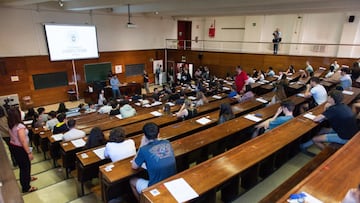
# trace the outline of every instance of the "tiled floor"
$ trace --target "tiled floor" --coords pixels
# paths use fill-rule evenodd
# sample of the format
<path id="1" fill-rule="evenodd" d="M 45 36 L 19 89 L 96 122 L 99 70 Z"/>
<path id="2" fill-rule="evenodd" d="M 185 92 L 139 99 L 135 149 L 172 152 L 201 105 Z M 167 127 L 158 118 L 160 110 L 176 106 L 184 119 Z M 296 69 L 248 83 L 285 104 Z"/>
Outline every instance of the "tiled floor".
<path id="1" fill-rule="evenodd" d="M 52 161 L 50 160 L 44 160 L 43 153 L 34 153 L 34 159 L 32 162 L 32 174 L 39 178 L 37 181 L 32 182 L 32 185 L 40 188 L 36 192 L 25 194 L 23 196 L 25 203 L 64 203 L 68 202 L 75 203 L 94 203 L 103 202 L 93 193 L 89 191 L 92 184 L 86 184 L 85 191 L 86 196 L 78 197 L 77 192 L 77 184 L 74 178 L 65 179 L 64 171 L 59 168 L 53 168 Z M 312 158 L 300 153 L 285 164 L 275 172 L 252 189 L 244 194 L 234 201 L 235 203 L 239 202 L 257 202 L 265 196 L 309 161 Z M 79 103 L 83 103 L 85 101 L 81 100 L 80 101 L 70 102 L 66 102 L 67 108 L 77 107 Z M 46 106 L 45 105 L 46 111 L 57 110 L 58 104 Z M 14 168 L 14 172 L 18 180 L 18 169 Z M 318 152 L 314 147 L 310 151 Z"/>

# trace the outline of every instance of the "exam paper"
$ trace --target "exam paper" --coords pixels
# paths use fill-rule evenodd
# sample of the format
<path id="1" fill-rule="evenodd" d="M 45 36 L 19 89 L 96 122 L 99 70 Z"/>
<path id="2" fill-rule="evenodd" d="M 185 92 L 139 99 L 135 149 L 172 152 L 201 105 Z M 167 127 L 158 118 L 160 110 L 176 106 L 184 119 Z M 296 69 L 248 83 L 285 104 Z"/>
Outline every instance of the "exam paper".
<path id="1" fill-rule="evenodd" d="M 77 148 L 85 146 L 86 142 L 81 138 L 79 139 L 73 140 L 71 141 L 73 145 Z"/>
<path id="2" fill-rule="evenodd" d="M 178 202 L 185 202 L 195 198 L 199 196 L 194 190 L 183 178 L 180 178 L 178 179 L 164 183 L 165 187 L 168 189 L 171 194 L 176 200 Z"/>
<path id="3" fill-rule="evenodd" d="M 353 95 L 354 93 L 354 92 L 346 90 L 343 90 L 342 93 L 348 95 Z"/>
<path id="4" fill-rule="evenodd" d="M 222 97 L 218 95 L 211 96 L 215 99 L 221 99 Z"/>
<path id="5" fill-rule="evenodd" d="M 249 115 L 244 116 L 245 118 L 255 122 L 258 122 L 262 120 L 262 118 L 256 117 L 256 116 L 252 114 L 247 114 Z"/>
<path id="6" fill-rule="evenodd" d="M 203 117 L 195 121 L 198 123 L 202 125 L 205 125 L 211 122 L 211 120 L 207 118 Z"/>
<path id="7" fill-rule="evenodd" d="M 104 147 L 97 149 L 93 150 L 93 151 L 101 160 L 105 159 L 104 153 L 105 149 L 105 147 Z"/>
<path id="8" fill-rule="evenodd" d="M 262 98 L 256 98 L 256 101 L 258 101 L 262 103 L 268 103 L 268 101 Z"/>
<path id="9" fill-rule="evenodd" d="M 301 97 L 305 97 L 306 96 L 302 93 L 298 93 L 297 96 Z"/>
<path id="10" fill-rule="evenodd" d="M 166 105 L 167 103 L 170 107 L 175 106 L 175 104 L 171 102 L 167 102 Z"/>
<path id="11" fill-rule="evenodd" d="M 24 125 L 28 125 L 33 123 L 33 120 L 26 120 L 28 121 L 23 121 Z"/>
<path id="12" fill-rule="evenodd" d="M 314 120 L 316 116 L 312 114 L 308 113 L 307 113 L 303 115 L 304 117 L 310 119 L 310 120 Z"/>
<path id="13" fill-rule="evenodd" d="M 228 87 L 223 87 L 223 90 L 230 90 L 230 88 Z"/>
<path id="14" fill-rule="evenodd" d="M 157 111 L 154 111 L 149 114 L 152 114 L 154 116 L 161 116 L 163 114 Z"/>
<path id="15" fill-rule="evenodd" d="M 192 96 L 189 96 L 188 99 L 192 100 L 196 100 L 196 97 Z"/>
<path id="16" fill-rule="evenodd" d="M 119 114 L 114 117 L 117 117 L 119 119 L 123 119 L 121 114 Z"/>
<path id="17" fill-rule="evenodd" d="M 51 138 L 52 136 L 54 140 L 57 141 L 61 141 L 63 138 L 63 134 L 55 134 L 51 136 Z"/>

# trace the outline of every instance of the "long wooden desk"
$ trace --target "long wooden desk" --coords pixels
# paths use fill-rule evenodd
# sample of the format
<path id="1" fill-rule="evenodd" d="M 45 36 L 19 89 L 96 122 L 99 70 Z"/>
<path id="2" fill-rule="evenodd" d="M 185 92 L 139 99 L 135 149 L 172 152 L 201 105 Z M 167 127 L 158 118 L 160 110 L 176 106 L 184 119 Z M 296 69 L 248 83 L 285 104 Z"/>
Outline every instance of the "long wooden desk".
<path id="1" fill-rule="evenodd" d="M 217 123 L 219 111 L 215 111 L 210 113 L 177 123 L 161 128 L 161 132 L 160 137 L 162 139 L 173 140 L 184 136 L 201 130 L 205 128 L 209 128 Z M 93 168 L 100 166 L 95 162 L 104 163 L 93 152 L 89 154 L 84 163 L 83 160 L 85 159 L 80 156 L 85 152 L 80 152 L 76 154 L 77 158 L 77 162 L 78 178 L 79 182 L 81 183 L 92 178 L 98 174 L 96 173 L 91 173 L 94 175 L 89 175 L 90 173 L 86 171 L 97 171 Z M 259 102 L 255 101 L 250 101 L 241 104 L 237 104 L 233 106 L 235 115 L 239 115 L 250 111 L 253 109 L 261 107 L 263 104 Z M 211 120 L 209 124 L 203 125 L 196 122 L 196 120 L 203 117 L 206 117 Z M 136 135 L 138 136 L 131 137 L 135 142 L 137 148 L 139 147 L 141 140 L 142 134 Z M 90 162 L 87 160 L 93 160 Z M 86 176 L 82 174 L 88 174 Z M 217 104 L 217 109 L 219 106 Z"/>
<path id="2" fill-rule="evenodd" d="M 360 140 L 360 133 L 357 133 L 352 139 L 333 155 L 321 165 L 306 178 L 293 188 L 289 190 L 290 191 L 277 202 L 286 202 L 290 195 L 296 193 L 305 192 L 326 203 L 336 203 L 341 202 L 350 188 L 357 188 L 360 182 L 360 176 L 359 172 L 360 168 L 360 150 L 359 146 Z"/>
<path id="3" fill-rule="evenodd" d="M 239 193 L 238 189 L 239 177 L 244 180 L 244 172 L 254 166 L 262 162 L 272 155 L 275 154 L 285 147 L 299 139 L 306 133 L 318 126 L 318 124 L 300 115 L 284 124 L 258 137 L 236 147 L 222 154 L 167 179 L 144 190 L 141 196 L 141 202 L 177 202 L 164 186 L 164 183 L 175 179 L 184 178 L 200 196 L 199 201 L 215 202 L 217 188 L 223 188 L 229 198 L 235 198 Z M 356 89 L 354 95 L 345 95 L 345 99 L 344 103 L 349 103 L 360 93 L 359 89 Z M 324 104 L 312 109 L 313 114 L 317 115 L 323 112 Z M 154 196 L 149 192 L 156 188 L 160 193 L 160 195 Z M 254 179 L 258 179 L 260 170 L 256 170 L 257 167 L 251 172 L 256 174 Z M 276 163 L 276 160 L 271 160 L 270 163 Z"/>
<path id="4" fill-rule="evenodd" d="M 177 161 L 177 167 L 179 171 L 188 168 L 189 156 L 188 158 L 189 153 L 202 148 L 217 141 L 239 132 L 256 124 L 256 122 L 251 121 L 243 117 L 240 117 L 208 129 L 199 132 L 175 141 L 172 143 Z M 118 185 L 122 183 L 127 183 L 127 180 L 133 175 L 137 174 L 139 171 L 132 170 L 130 164 L 125 161 L 120 161 L 118 162 L 112 163 L 114 166 L 113 170 L 109 172 L 105 172 L 106 165 L 100 167 L 100 172 L 103 198 L 106 200 L 111 197 L 111 190 Z M 263 119 L 267 119 L 274 115 L 280 104 L 276 104 L 251 112 L 254 113 L 262 114 Z M 213 150 L 205 150 L 208 152 L 199 157 L 202 162 L 206 156 L 207 158 L 207 153 L 213 154 Z M 305 99 L 293 96 L 294 103 L 301 103 Z M 229 140 L 231 144 L 239 142 L 239 137 L 236 139 Z M 237 110 L 241 112 L 241 107 Z"/>

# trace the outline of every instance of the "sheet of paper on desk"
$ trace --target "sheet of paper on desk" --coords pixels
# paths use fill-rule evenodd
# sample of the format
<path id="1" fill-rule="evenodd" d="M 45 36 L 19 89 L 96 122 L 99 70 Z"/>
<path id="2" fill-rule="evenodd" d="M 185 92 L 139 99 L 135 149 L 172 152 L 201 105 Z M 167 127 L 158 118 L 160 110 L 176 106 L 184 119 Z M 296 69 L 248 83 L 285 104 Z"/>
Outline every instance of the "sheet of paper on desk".
<path id="1" fill-rule="evenodd" d="M 24 125 L 28 125 L 33 123 L 33 120 L 26 120 L 28 121 L 23 121 Z"/>
<path id="2" fill-rule="evenodd" d="M 135 105 L 137 106 L 141 106 L 141 103 L 140 102 L 136 102 Z"/>
<path id="3" fill-rule="evenodd" d="M 157 111 L 154 111 L 149 114 L 152 114 L 154 116 L 161 116 L 163 114 Z"/>
<path id="4" fill-rule="evenodd" d="M 55 134 L 51 136 L 55 141 L 61 141 L 63 138 L 63 134 Z"/>
<path id="5" fill-rule="evenodd" d="M 145 104 L 144 107 L 149 108 L 152 106 L 149 104 Z"/>
<path id="6" fill-rule="evenodd" d="M 323 202 L 311 195 L 305 192 L 303 192 L 301 193 L 305 195 L 304 199 L 303 197 L 303 202 L 310 203 L 323 203 Z M 288 199 L 287 202 L 292 203 L 296 203 L 300 202 L 299 199 Z"/>
<path id="7" fill-rule="evenodd" d="M 301 97 L 305 97 L 304 93 L 298 93 L 297 96 Z"/>
<path id="8" fill-rule="evenodd" d="M 348 95 L 353 95 L 354 93 L 355 92 L 344 90 L 343 89 L 342 93 Z"/>
<path id="9" fill-rule="evenodd" d="M 104 153 L 105 149 L 105 147 L 101 147 L 103 148 L 99 148 L 92 151 L 102 160 L 105 159 Z"/>
<path id="10" fill-rule="evenodd" d="M 310 120 L 314 120 L 316 116 L 312 114 L 308 113 L 307 113 L 303 115 L 304 117 L 310 119 Z"/>
<path id="11" fill-rule="evenodd" d="M 166 104 L 168 104 L 170 106 L 175 106 L 175 104 L 171 102 L 167 102 Z"/>
<path id="12" fill-rule="evenodd" d="M 202 125 L 205 125 L 211 122 L 211 120 L 207 118 L 203 117 L 195 121 L 198 123 Z"/>
<path id="13" fill-rule="evenodd" d="M 230 88 L 228 87 L 223 87 L 223 90 L 230 90 Z"/>
<path id="14" fill-rule="evenodd" d="M 117 117 L 118 119 L 122 119 L 122 115 L 120 114 L 119 114 L 114 117 Z"/>
<path id="15" fill-rule="evenodd" d="M 192 100 L 196 100 L 196 97 L 192 96 L 189 96 L 188 99 Z"/>
<path id="16" fill-rule="evenodd" d="M 265 82 L 261 81 L 256 82 L 260 84 L 265 84 Z"/>
<path id="17" fill-rule="evenodd" d="M 262 82 L 266 83 L 270 83 L 269 82 L 268 80 L 262 80 Z"/>
<path id="18" fill-rule="evenodd" d="M 221 99 L 222 97 L 218 95 L 211 96 L 215 99 Z"/>
<path id="19" fill-rule="evenodd" d="M 174 198 L 175 198 L 177 202 L 185 202 L 198 197 L 199 196 L 196 192 L 183 178 L 178 178 L 180 179 L 175 179 L 175 180 L 164 183 L 165 186 Z"/>
<path id="20" fill-rule="evenodd" d="M 262 98 L 256 98 L 256 101 L 258 101 L 262 103 L 268 103 L 268 101 Z"/>
<path id="21" fill-rule="evenodd" d="M 260 118 L 252 114 L 247 114 L 249 115 L 244 116 L 245 118 L 255 122 L 258 122 L 262 120 L 262 118 Z"/>
<path id="22" fill-rule="evenodd" d="M 81 138 L 79 139 L 73 140 L 71 141 L 73 145 L 77 148 L 85 146 L 86 142 Z"/>
<path id="23" fill-rule="evenodd" d="M 162 102 L 156 101 L 150 105 L 153 106 L 157 106 L 162 104 Z"/>

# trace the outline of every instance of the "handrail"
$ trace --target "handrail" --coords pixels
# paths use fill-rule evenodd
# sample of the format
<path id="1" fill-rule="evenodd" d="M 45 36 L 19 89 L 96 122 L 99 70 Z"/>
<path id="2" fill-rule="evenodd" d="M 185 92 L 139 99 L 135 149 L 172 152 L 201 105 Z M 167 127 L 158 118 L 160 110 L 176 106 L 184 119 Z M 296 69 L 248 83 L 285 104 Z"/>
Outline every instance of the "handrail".
<path id="1" fill-rule="evenodd" d="M 228 40 L 230 41 L 214 40 L 187 40 L 169 39 L 165 39 L 166 41 L 189 42 L 208 42 L 231 43 L 243 43 L 260 44 L 273 44 L 273 42 L 263 42 L 245 41 L 234 41 Z M 360 46 L 360 44 L 340 44 L 322 43 L 302 43 L 284 42 L 280 42 L 280 44 L 298 45 L 321 45 L 338 46 Z"/>

